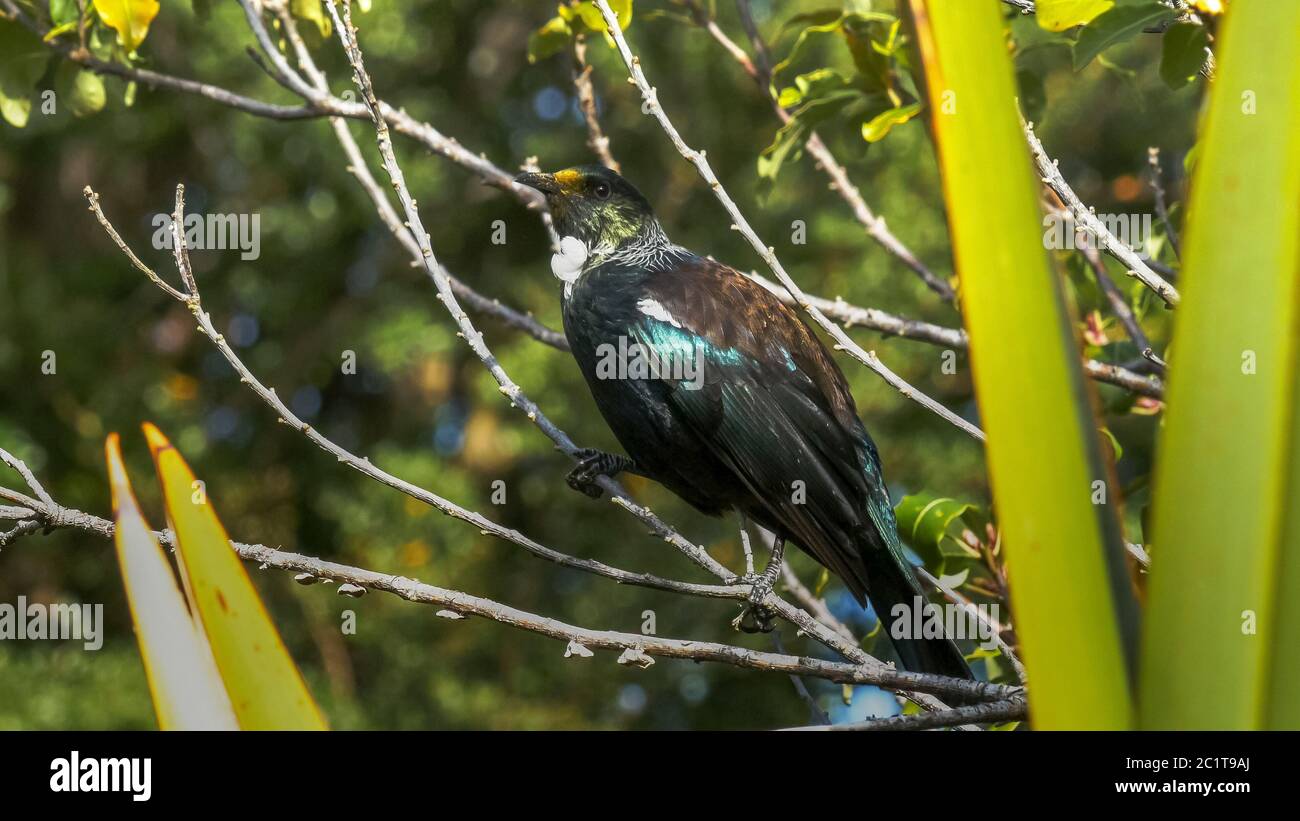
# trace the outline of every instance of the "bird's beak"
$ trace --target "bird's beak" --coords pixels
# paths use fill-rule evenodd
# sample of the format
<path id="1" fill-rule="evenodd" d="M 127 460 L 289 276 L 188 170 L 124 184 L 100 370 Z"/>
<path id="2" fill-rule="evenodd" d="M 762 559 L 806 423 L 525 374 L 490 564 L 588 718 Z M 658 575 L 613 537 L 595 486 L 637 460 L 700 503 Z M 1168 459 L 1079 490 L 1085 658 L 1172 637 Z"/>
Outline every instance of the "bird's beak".
<path id="1" fill-rule="evenodd" d="M 547 195 L 552 195 L 561 193 L 561 186 L 553 174 L 528 172 L 518 175 L 515 179 L 516 183 L 533 188 Z"/>

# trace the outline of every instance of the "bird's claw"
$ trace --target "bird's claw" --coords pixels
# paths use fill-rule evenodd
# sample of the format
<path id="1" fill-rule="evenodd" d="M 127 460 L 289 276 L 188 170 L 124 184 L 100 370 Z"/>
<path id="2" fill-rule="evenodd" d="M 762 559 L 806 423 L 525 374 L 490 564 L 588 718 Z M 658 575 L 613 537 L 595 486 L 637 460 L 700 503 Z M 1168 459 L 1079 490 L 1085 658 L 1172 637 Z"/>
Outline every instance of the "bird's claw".
<path id="1" fill-rule="evenodd" d="M 611 475 L 620 469 L 618 457 L 595 449 L 585 448 L 577 452 L 579 459 L 576 465 L 566 476 L 566 482 L 573 489 L 595 499 L 601 496 L 602 490 L 597 483 L 598 479 L 603 476 Z"/>
<path id="2" fill-rule="evenodd" d="M 731 622 L 732 628 L 747 633 L 769 633 L 775 628 L 775 612 L 762 603 L 772 588 L 772 582 L 767 574 L 747 573 L 736 578 L 734 584 L 751 586 L 751 590 L 741 612 Z"/>
<path id="3" fill-rule="evenodd" d="M 740 613 L 731 621 L 732 628 L 748 634 L 761 633 L 770 633 L 774 628 L 775 613 L 762 604 L 756 604 L 747 602 Z"/>

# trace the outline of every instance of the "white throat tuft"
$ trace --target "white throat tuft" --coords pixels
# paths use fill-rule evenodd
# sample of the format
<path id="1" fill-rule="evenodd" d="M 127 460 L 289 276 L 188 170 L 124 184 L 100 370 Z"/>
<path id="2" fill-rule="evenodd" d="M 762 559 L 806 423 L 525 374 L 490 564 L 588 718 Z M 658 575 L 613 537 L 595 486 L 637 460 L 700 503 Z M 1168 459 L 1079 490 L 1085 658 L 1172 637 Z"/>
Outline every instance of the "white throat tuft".
<path id="1" fill-rule="evenodd" d="M 574 284 L 581 274 L 589 256 L 589 252 L 585 244 L 577 238 L 572 236 L 565 236 L 560 241 L 558 251 L 552 255 L 551 262 L 552 271 L 555 277 L 564 283 L 564 295 L 566 299 L 570 296 Z"/>

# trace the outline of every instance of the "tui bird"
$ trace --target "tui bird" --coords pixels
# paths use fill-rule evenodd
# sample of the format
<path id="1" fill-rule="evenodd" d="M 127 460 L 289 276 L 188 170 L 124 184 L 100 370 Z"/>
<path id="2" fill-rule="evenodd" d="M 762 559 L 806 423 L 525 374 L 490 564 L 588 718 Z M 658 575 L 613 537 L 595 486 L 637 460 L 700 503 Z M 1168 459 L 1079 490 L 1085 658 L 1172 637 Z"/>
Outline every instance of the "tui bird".
<path id="1" fill-rule="evenodd" d="M 861 606 L 868 596 L 888 628 L 895 621 L 894 605 L 905 604 L 906 619 L 925 596 L 900 542 L 876 447 L 859 418 L 844 375 L 820 341 L 791 309 L 760 285 L 728 267 L 670 242 L 646 198 L 618 174 L 601 166 L 580 166 L 552 174 L 524 173 L 515 181 L 543 192 L 562 241 L 552 269 L 564 281 L 563 320 L 565 334 L 600 411 L 628 456 L 586 450 L 567 480 L 573 488 L 598 497 L 597 477 L 629 472 L 655 480 L 704 513 L 718 515 L 733 509 L 776 535 L 771 559 L 762 574 L 743 578 L 752 585 L 748 606 L 736 624 L 747 631 L 770 630 L 771 615 L 760 604 L 776 581 L 786 540 L 796 543 L 844 581 Z M 906 669 L 971 679 L 971 672 L 958 648 L 948 638 L 899 637 L 887 630 Z"/>

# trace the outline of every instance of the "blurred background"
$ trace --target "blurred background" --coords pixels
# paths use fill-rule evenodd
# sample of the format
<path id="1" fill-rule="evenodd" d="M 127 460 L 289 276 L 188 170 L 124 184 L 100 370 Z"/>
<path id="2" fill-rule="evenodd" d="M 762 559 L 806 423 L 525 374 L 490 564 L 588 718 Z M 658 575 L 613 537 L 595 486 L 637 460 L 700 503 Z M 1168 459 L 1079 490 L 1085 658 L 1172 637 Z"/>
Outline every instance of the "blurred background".
<path id="1" fill-rule="evenodd" d="M 568 553 L 693 582 L 711 580 L 624 512 L 571 491 L 562 480 L 571 463 L 497 393 L 496 385 L 458 338 L 431 285 L 382 226 L 324 120 L 272 122 L 186 94 L 140 87 L 128 106 L 123 81 L 107 78 L 104 109 L 88 116 L 32 114 L 26 128 L 0 127 L 0 444 L 27 462 L 61 504 L 109 516 L 103 437 L 118 430 L 145 510 L 157 525 L 163 517 L 139 423 L 159 424 L 200 474 L 233 538 L 424 580 L 588 627 L 637 632 L 653 610 L 658 634 L 772 649 L 772 638 L 732 632 L 736 605 L 631 588 L 545 563 L 356 474 L 280 424 L 195 329 L 192 317 L 131 267 L 87 212 L 80 190 L 89 183 L 125 239 L 166 277 L 175 275 L 168 252 L 151 249 L 154 215 L 171 211 L 174 184 L 185 182 L 190 212 L 260 214 L 260 259 L 243 261 L 236 250 L 192 253 L 206 308 L 251 369 L 325 435 L 395 474 Z M 430 609 L 376 593 L 354 601 L 250 565 L 250 572 L 334 728 L 763 728 L 807 723 L 808 710 L 786 677 L 662 659 L 645 671 L 617 665 L 612 654 L 565 660 L 562 643 L 480 620 L 444 621 Z M 628 38 L 687 142 L 701 149 L 755 228 L 806 291 L 953 327 L 960 317 L 871 239 L 807 157 L 788 160 L 773 185 L 760 179 L 757 161 L 780 125 L 758 87 L 677 2 L 637 0 Z M 356 21 L 378 94 L 512 172 L 531 156 L 547 171 L 591 161 L 567 51 L 529 63 L 529 36 L 556 14 L 555 3 L 457 1 L 377 3 Z M 1136 37 L 1076 74 L 1068 51 L 1028 20 L 1014 19 L 1009 30 L 1043 141 L 1083 200 L 1103 212 L 1151 212 L 1147 147 L 1160 146 L 1172 200 L 1183 199 L 1183 156 L 1192 145 L 1201 86 L 1172 90 L 1159 78 L 1160 39 Z M 0 728 L 153 728 L 154 718 L 111 543 L 70 531 L 25 537 L 0 552 L 0 599 L 105 603 L 105 647 L 90 654 L 73 642 L 0 642 Z M 542 224 L 514 199 L 400 136 L 396 148 L 440 260 L 462 280 L 559 328 L 559 293 Z M 642 109 L 615 51 L 593 36 L 587 49 L 604 128 L 625 175 L 646 194 L 673 240 L 747 271 L 761 264 L 707 189 Z M 833 119 L 817 128 L 889 228 L 942 278 L 952 274 L 936 160 L 921 117 L 868 145 L 852 118 Z M 893 497 L 926 493 L 989 505 L 980 445 L 843 358 L 861 413 L 879 446 Z M 201 20 L 188 3 L 165 2 L 139 54 L 144 65 L 280 103 L 297 103 L 243 53 L 253 41 L 237 3 L 214 3 Z M 617 451 L 570 357 L 482 316 L 474 319 L 507 371 L 579 445 Z M 853 335 L 907 380 L 969 419 L 977 416 L 964 355 L 952 375 L 940 371 L 942 348 L 858 330 Z M 1131 394 L 1099 385 L 1098 397 L 1121 453 L 1129 540 L 1138 541 L 1156 417 L 1135 411 Z M 629 477 L 630 492 L 732 569 L 743 566 L 734 521 L 703 518 L 656 485 Z M 805 25 L 786 21 L 835 2 L 754 0 L 755 19 L 779 60 Z M 809 682 L 820 703 L 838 719 L 897 710 L 887 693 Z M 337 42 L 301 26 L 337 94 L 352 88 Z M 841 37 L 809 37 L 798 68 L 854 66 Z M 1104 304 L 1074 255 L 1061 256 L 1080 318 Z M 824 591 L 834 611 L 863 635 L 875 624 L 834 580 Z M 1154 340 L 1166 339 L 1165 318 L 1112 266 Z M 1106 361 L 1131 361 L 1117 331 L 1091 338 L 1090 354 Z M 717 3 L 717 23 L 736 41 L 748 45 L 731 3 Z M 810 585 L 821 570 L 797 551 L 787 559 Z M 368 159 L 375 160 L 373 130 L 357 121 L 351 127 Z M 786 626 L 781 636 L 790 652 L 819 653 Z M 52 58 L 36 87 L 58 87 L 61 60 Z M 340 633 L 342 611 L 357 612 L 357 634 Z M 356 352 L 357 374 L 340 373 L 344 351 Z M 491 504 L 493 481 L 506 482 L 507 503 Z M 807 243 L 792 242 L 794 221 L 806 223 Z M 56 353 L 57 373 L 42 373 L 44 352 Z M 505 244 L 491 243 L 496 220 L 506 224 Z"/>

